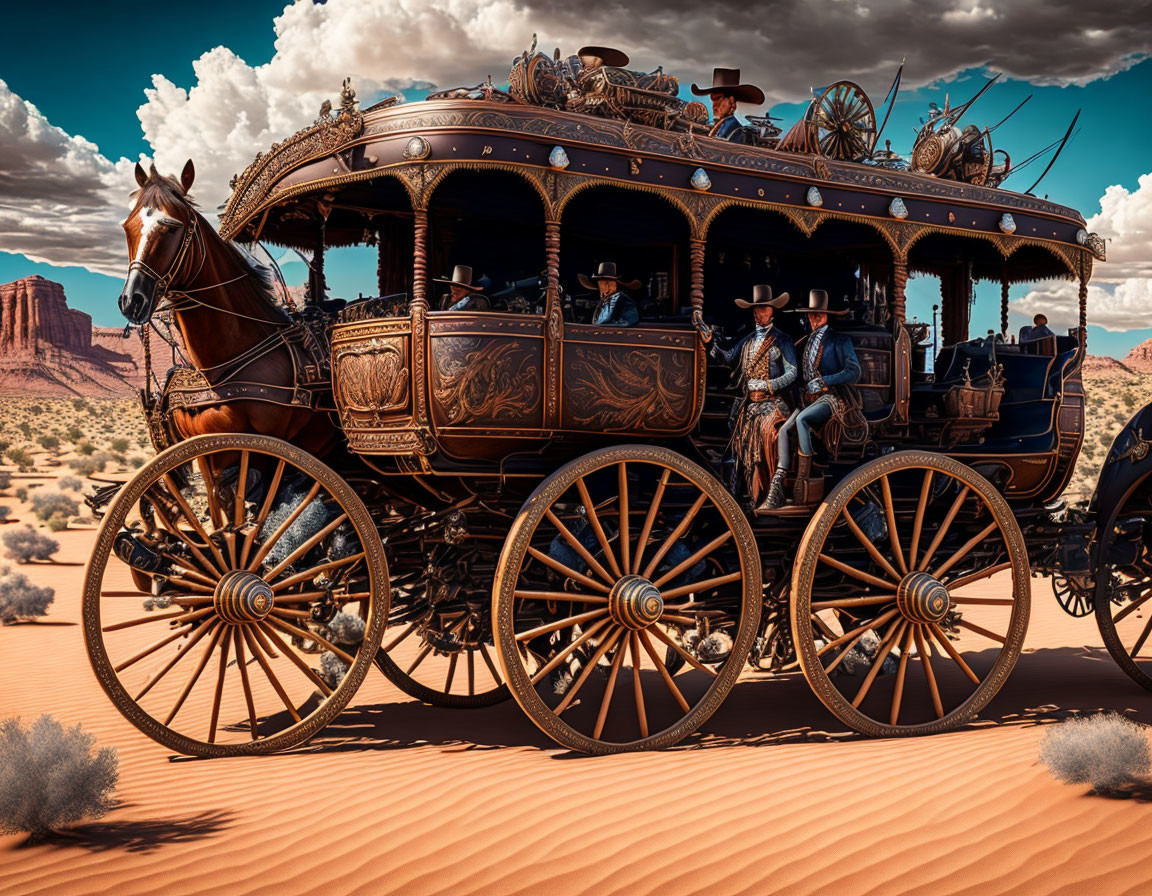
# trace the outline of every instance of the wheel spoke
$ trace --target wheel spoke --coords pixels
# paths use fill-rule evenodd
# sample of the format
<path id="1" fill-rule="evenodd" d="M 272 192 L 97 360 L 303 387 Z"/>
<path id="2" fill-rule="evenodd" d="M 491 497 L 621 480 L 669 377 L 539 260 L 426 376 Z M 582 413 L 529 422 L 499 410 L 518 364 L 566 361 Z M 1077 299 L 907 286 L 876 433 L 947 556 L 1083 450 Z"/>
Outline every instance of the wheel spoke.
<path id="1" fill-rule="evenodd" d="M 413 633 L 417 627 L 420 621 L 414 621 L 407 626 L 393 641 L 383 648 L 384 653 L 389 653 L 398 645 Z"/>
<path id="2" fill-rule="evenodd" d="M 221 651 L 217 682 L 214 694 L 209 730 L 208 743 L 215 743 L 216 734 L 218 722 L 231 639 L 225 631 L 220 644 Z M 224 626 L 220 629 L 224 633 Z"/>
<path id="3" fill-rule="evenodd" d="M 928 639 L 936 639 L 950 657 L 973 683 L 979 685 L 981 680 L 962 657 L 940 627 L 935 624 L 928 624 L 926 628 Z"/>
<path id="4" fill-rule="evenodd" d="M 950 594 L 968 585 L 992 576 L 1006 570 L 1011 569 L 1012 564 L 1010 561 L 997 564 L 968 574 L 955 580 L 943 582 Z"/>
<path id="5" fill-rule="evenodd" d="M 475 696 L 475 665 L 474 661 L 475 657 L 475 651 L 467 650 L 467 657 L 468 695 Z"/>
<path id="6" fill-rule="evenodd" d="M 498 683 L 502 682 L 503 678 L 490 656 L 484 643 L 480 641 L 479 650 L 494 680 Z"/>
<path id="7" fill-rule="evenodd" d="M 919 569 L 927 569 L 928 565 L 940 544 L 946 535 L 955 517 L 961 508 L 970 490 L 969 485 L 964 485 L 953 503 L 936 533 L 920 563 Z"/>
<path id="8" fill-rule="evenodd" d="M 354 664 L 355 658 L 333 644 L 322 636 L 299 628 L 275 617 L 269 616 L 265 620 L 280 630 L 315 642 L 322 645 L 350 666 Z"/>
<path id="9" fill-rule="evenodd" d="M 680 522 L 665 540 L 655 555 L 648 563 L 643 573 L 643 577 L 651 579 L 653 573 L 657 568 L 660 562 L 673 545 L 687 530 L 695 517 L 707 499 L 707 495 L 702 492 Z"/>
<path id="10" fill-rule="evenodd" d="M 994 640 L 1002 644 L 1006 643 L 1006 637 L 1002 636 L 960 617 L 955 624 L 968 629 L 987 638 Z"/>
<path id="11" fill-rule="evenodd" d="M 1152 617 L 1150 617 L 1141 634 L 1130 653 L 1133 658 L 1138 656 L 1144 644 L 1152 631 Z"/>
<path id="12" fill-rule="evenodd" d="M 630 634 L 630 648 L 633 666 L 633 683 L 634 701 L 641 737 L 645 738 L 649 737 L 649 732 L 641 678 L 641 660 L 638 633 L 633 630 Z"/>
<path id="13" fill-rule="evenodd" d="M 594 623 L 577 638 L 554 654 L 545 665 L 535 672 L 529 681 L 533 686 L 537 685 L 545 676 L 556 668 L 575 651 L 594 637 L 607 625 L 612 621 L 607 617 Z"/>
<path id="14" fill-rule="evenodd" d="M 1119 611 L 1113 618 L 1113 624 L 1118 623 L 1149 600 L 1152 599 L 1152 591 L 1149 591 L 1147 594 L 1133 601 Z"/>
<path id="15" fill-rule="evenodd" d="M 545 513 L 546 517 L 556 528 L 562 536 L 592 570 L 596 572 L 606 582 L 610 585 L 614 584 L 616 580 L 576 537 L 550 507 Z"/>
<path id="16" fill-rule="evenodd" d="M 909 645 L 912 639 L 913 627 L 909 626 L 902 639 L 899 649 L 901 653 L 892 703 L 889 723 L 897 726 L 905 681 L 909 654 Z"/>
<path id="17" fill-rule="evenodd" d="M 894 583 L 889 580 L 885 580 L 861 571 L 822 552 L 819 556 L 819 561 L 855 579 L 886 590 L 892 588 Z"/>
<path id="18" fill-rule="evenodd" d="M 866 550 L 871 558 L 891 577 L 894 583 L 900 583 L 902 576 L 893 565 L 884 557 L 876 547 L 866 536 L 852 517 L 847 507 L 841 512 L 849 530 Z"/>
<path id="19" fill-rule="evenodd" d="M 1014 605 L 1015 601 L 1008 598 L 991 598 L 969 597 L 950 597 L 950 603 L 957 605 L 998 605 L 1009 606 Z"/>
<path id="20" fill-rule="evenodd" d="M 365 558 L 366 553 L 362 551 L 349 556 L 325 562 L 311 568 L 282 579 L 269 585 L 275 593 L 284 589 L 312 579 L 321 574 L 359 561 Z"/>
<path id="21" fill-rule="evenodd" d="M 612 661 L 608 679 L 593 733 L 593 739 L 599 739 L 603 731 L 611 701 L 615 691 L 615 687 L 622 662 L 627 652 L 627 648 L 622 638 Z"/>
<path id="22" fill-rule="evenodd" d="M 285 557 L 271 570 L 263 577 L 266 581 L 273 580 L 285 569 L 298 559 L 304 556 L 348 519 L 348 513 L 342 513 L 306 540 Z"/>
<path id="23" fill-rule="evenodd" d="M 218 623 L 214 628 L 213 634 L 192 674 L 186 682 L 175 704 L 162 724 L 169 726 L 186 700 L 192 689 L 206 666 L 211 655 L 220 641 L 226 629 L 224 625 Z"/>
<path id="24" fill-rule="evenodd" d="M 587 519 L 592 527 L 605 558 L 615 577 L 619 578 L 622 574 L 614 554 L 609 545 L 608 539 L 595 509 L 595 505 L 591 498 L 582 476 L 576 480 L 577 489 L 586 512 Z"/>
<path id="25" fill-rule="evenodd" d="M 973 549 L 988 537 L 994 531 L 998 529 L 998 523 L 994 521 L 970 539 L 944 563 L 931 574 L 938 579 L 970 553 Z"/>
<path id="26" fill-rule="evenodd" d="M 115 666 L 114 671 L 118 673 L 129 667 L 172 641 L 185 636 L 189 633 L 187 627 L 192 623 L 184 622 L 168 635 L 150 645 L 128 659 Z"/>
<path id="27" fill-rule="evenodd" d="M 532 546 L 529 546 L 527 550 L 532 557 L 557 572 L 582 584 L 586 587 L 606 593 L 609 591 L 608 587 L 574 570 Z"/>
<path id="28" fill-rule="evenodd" d="M 692 567 L 701 560 L 706 557 L 714 550 L 724 544 L 732 538 L 733 532 L 728 529 L 674 567 L 666 572 L 653 582 L 654 586 L 658 588 L 665 583 L 671 580 Z"/>
<path id="29" fill-rule="evenodd" d="M 321 487 L 319 482 L 315 482 L 304 499 L 295 506 L 288 516 L 262 544 L 246 568 L 250 571 L 257 570 L 266 556 L 280 539 L 295 522 L 317 495 Z"/>
<path id="30" fill-rule="evenodd" d="M 695 657 L 685 650 L 657 626 L 651 626 L 648 631 L 674 650 L 687 662 L 693 667 L 714 677 L 718 675 L 716 671 L 703 664 Z"/>
<path id="31" fill-rule="evenodd" d="M 559 716 L 568 708 L 596 667 L 601 659 L 614 644 L 621 639 L 624 630 L 617 628 L 609 634 L 601 643 L 581 672 L 581 674 L 568 690 L 554 711 L 555 715 Z"/>
<path id="32" fill-rule="evenodd" d="M 226 571 L 227 565 L 223 556 L 205 529 L 177 486 L 170 473 L 162 474 L 162 480 L 180 509 L 183 516 L 207 545 L 218 563 L 218 568 L 220 572 Z M 208 486 L 206 482 L 206 491 Z"/>
<path id="33" fill-rule="evenodd" d="M 928 469 L 923 480 L 913 525 L 912 536 L 909 552 L 908 565 L 910 569 L 917 569 L 917 552 L 921 536 L 925 511 L 931 491 L 934 470 Z"/>
<path id="34" fill-rule="evenodd" d="M 875 655 L 868 673 L 852 702 L 852 706 L 858 708 L 865 698 L 891 650 L 903 633 L 908 624 L 907 620 L 900 619 L 882 642 Z"/>
<path id="35" fill-rule="evenodd" d="M 670 475 L 670 470 L 666 467 L 662 473 L 652 501 L 649 506 L 637 545 L 635 558 L 631 570 L 633 574 L 639 573 L 644 552 L 660 507 L 662 500 Z"/>
<path id="36" fill-rule="evenodd" d="M 620 568 L 625 573 L 631 570 L 630 551 L 630 522 L 629 517 L 630 511 L 626 464 L 626 462 L 621 461 L 618 466 L 619 514 L 619 548 L 621 556 Z"/>
<path id="37" fill-rule="evenodd" d="M 411 676 L 415 670 L 432 651 L 434 646 L 428 643 L 427 642 L 405 673 L 406 675 Z"/>
<path id="38" fill-rule="evenodd" d="M 690 706 L 677 686 L 662 659 L 658 655 L 644 630 L 637 633 L 639 640 L 660 674 L 670 692 L 685 713 L 690 711 Z"/>
<path id="39" fill-rule="evenodd" d="M 829 674 L 849 652 L 863 636 L 865 632 L 883 625 L 896 616 L 900 612 L 896 607 L 880 616 L 857 627 L 825 645 L 817 652 L 819 658 L 829 651 L 847 642 L 851 642 L 836 658 L 830 666 L 824 668 Z"/>
<path id="40" fill-rule="evenodd" d="M 258 645 L 257 631 L 247 626 L 240 626 L 250 651 L 256 658 L 269 682 L 294 720 L 300 722 L 301 718 L 294 705 L 288 696 L 280 682 L 272 670 L 269 662 Z M 266 644 L 263 649 L 269 649 Z"/>
<path id="41" fill-rule="evenodd" d="M 175 522 L 171 520 L 157 499 L 152 498 L 152 504 L 155 514 L 160 520 L 165 529 L 187 547 L 202 566 L 201 571 L 209 576 L 214 575 L 218 577 L 223 570 L 217 568 L 215 564 L 205 556 L 198 546 L 193 543 L 179 528 Z M 181 560 L 181 565 L 186 565 L 186 561 Z"/>
<path id="42" fill-rule="evenodd" d="M 459 652 L 453 652 L 450 657 L 449 664 L 443 691 L 446 695 L 451 693 L 451 688 L 459 655 Z"/>
<path id="43" fill-rule="evenodd" d="M 242 568 L 246 567 L 249 552 L 255 539 L 260 536 L 280 485 L 286 464 L 285 459 L 280 459 L 278 463 L 253 527 L 246 535 L 240 558 L 240 564 Z"/>
<path id="44" fill-rule="evenodd" d="M 882 492 L 889 536 L 893 555 L 902 574 L 907 574 L 908 568 L 905 562 L 897 528 L 893 498 L 889 478 L 885 474 L 881 479 Z M 901 577 L 896 575 L 897 582 Z"/>
<path id="45" fill-rule="evenodd" d="M 661 593 L 667 609 L 667 602 L 689 594 L 696 594 L 706 590 L 742 580 L 743 575 L 740 571 L 684 585 Z"/>
<path id="46" fill-rule="evenodd" d="M 598 609 L 548 623 L 515 635 L 515 641 L 522 642 L 530 640 L 538 636 L 593 620 L 608 614 L 607 609 Z"/>
<path id="47" fill-rule="evenodd" d="M 197 465 L 200 472 L 204 488 L 210 516 L 215 531 L 219 532 L 224 526 L 225 518 L 216 496 L 214 486 L 215 480 L 211 472 L 207 457 L 199 454 L 196 458 Z"/>
<path id="48" fill-rule="evenodd" d="M 609 598 L 599 595 L 588 595 L 572 592 L 543 591 L 523 590 L 518 589 L 513 593 L 517 599 L 562 602 L 572 602 L 606 606 Z"/>
<path id="49" fill-rule="evenodd" d="M 181 611 L 165 614 L 152 614 L 113 624 L 102 627 L 101 631 L 106 633 L 156 621 L 179 620 L 186 622 L 201 618 L 215 611 L 213 607 L 208 607 L 195 611 Z"/>
<path id="50" fill-rule="evenodd" d="M 917 650 L 922 663 L 929 688 L 934 709 L 938 718 L 943 718 L 944 712 L 939 690 L 933 669 L 929 652 L 921 634 L 920 627 L 916 626 L 914 630 Z"/>
<path id="51" fill-rule="evenodd" d="M 212 620 L 197 629 L 189 638 L 188 642 L 157 672 L 149 679 L 133 699 L 138 705 L 141 700 L 178 662 L 184 658 L 199 641 L 219 624 L 218 620 Z"/>
<path id="52" fill-rule="evenodd" d="M 297 655 L 290 645 L 286 644 L 266 621 L 257 622 L 257 627 L 270 642 L 280 649 L 281 653 L 289 659 L 308 679 L 314 685 L 318 688 L 325 697 L 331 696 L 333 691 L 307 664 L 304 660 Z"/>
<path id="53" fill-rule="evenodd" d="M 870 606 L 887 603 L 895 600 L 897 596 L 893 593 L 888 593 L 858 598 L 844 598 L 815 602 L 810 605 L 813 612 L 828 609 L 843 609 L 866 606 Z"/>
<path id="54" fill-rule="evenodd" d="M 258 739 L 259 734 L 256 711 L 247 668 L 247 659 L 244 652 L 242 635 L 239 626 L 234 626 L 233 631 L 235 646 L 235 651 L 248 713 L 252 738 L 253 740 Z"/>

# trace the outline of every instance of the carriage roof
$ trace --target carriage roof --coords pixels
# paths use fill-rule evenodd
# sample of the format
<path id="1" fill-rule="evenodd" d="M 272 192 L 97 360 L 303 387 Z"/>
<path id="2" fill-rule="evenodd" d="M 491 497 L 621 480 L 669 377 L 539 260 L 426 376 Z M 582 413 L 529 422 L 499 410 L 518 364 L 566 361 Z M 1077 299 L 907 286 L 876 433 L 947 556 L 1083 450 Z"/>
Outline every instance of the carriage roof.
<path id="1" fill-rule="evenodd" d="M 1085 230 L 1085 220 L 1078 211 L 1034 196 L 870 165 L 728 142 L 714 138 L 526 104 L 468 99 L 442 99 L 403 104 L 393 98 L 361 111 L 351 101 L 258 156 L 233 183 L 233 192 L 222 215 L 221 234 L 235 240 L 263 239 L 281 245 L 313 249 L 321 228 L 325 246 L 361 243 L 373 215 L 428 207 L 438 183 L 452 170 L 502 170 L 520 175 L 538 193 L 548 220 L 560 220 L 567 200 L 590 184 L 656 192 L 685 214 L 693 238 L 705 240 L 710 223 L 726 208 L 736 205 L 774 212 L 788 219 L 805 236 L 813 236 L 824 221 L 840 219 L 867 225 L 896 253 L 906 254 L 923 235 L 938 234 L 979 243 L 972 276 L 1013 282 L 1090 275 L 1092 259 L 1104 260 L 1104 241 Z M 1026 245 L 1046 250 L 1016 253 Z M 335 203 L 344 214 L 328 217 Z"/>

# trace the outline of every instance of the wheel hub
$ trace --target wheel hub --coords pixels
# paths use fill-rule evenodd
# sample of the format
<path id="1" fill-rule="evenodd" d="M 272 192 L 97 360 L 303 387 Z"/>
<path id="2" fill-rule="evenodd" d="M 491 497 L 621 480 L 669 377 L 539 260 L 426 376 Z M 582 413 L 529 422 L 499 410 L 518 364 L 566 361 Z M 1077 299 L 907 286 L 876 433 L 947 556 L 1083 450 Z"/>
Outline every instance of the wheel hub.
<path id="1" fill-rule="evenodd" d="M 938 579 L 925 572 L 911 572 L 897 585 L 896 602 L 901 613 L 907 620 L 917 623 L 937 623 L 943 620 L 951 605 L 948 590 Z"/>
<path id="2" fill-rule="evenodd" d="M 657 622 L 663 613 L 664 603 L 659 590 L 646 578 L 636 575 L 626 575 L 617 581 L 610 591 L 608 598 L 609 615 L 616 624 L 632 630 L 642 630 Z"/>
<path id="3" fill-rule="evenodd" d="M 214 608 L 221 619 L 229 624 L 240 624 L 257 622 L 267 617 L 272 610 L 275 602 L 273 590 L 261 577 L 247 570 L 234 570 L 225 574 L 217 584 L 213 599 Z"/>

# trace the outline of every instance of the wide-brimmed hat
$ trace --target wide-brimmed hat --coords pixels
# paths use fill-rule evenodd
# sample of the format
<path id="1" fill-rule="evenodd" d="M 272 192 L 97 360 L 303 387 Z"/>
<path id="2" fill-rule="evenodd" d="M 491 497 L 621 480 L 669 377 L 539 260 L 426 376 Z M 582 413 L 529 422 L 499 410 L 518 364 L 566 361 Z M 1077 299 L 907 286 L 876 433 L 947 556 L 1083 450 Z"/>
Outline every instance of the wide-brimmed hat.
<path id="1" fill-rule="evenodd" d="M 612 262 L 601 262 L 598 267 L 596 273 L 590 277 L 583 274 L 578 274 L 578 280 L 586 289 L 596 289 L 596 281 L 608 279 L 614 280 L 622 287 L 629 290 L 637 290 L 642 284 L 639 280 L 624 280 L 617 272 L 616 264 Z"/>
<path id="2" fill-rule="evenodd" d="M 463 288 L 471 292 L 482 292 L 482 287 L 472 284 L 473 270 L 470 266 L 464 265 L 456 265 L 450 278 L 434 278 L 434 282 L 439 283 L 443 283 Z"/>
<path id="3" fill-rule="evenodd" d="M 739 307 L 744 309 L 756 307 L 769 306 L 775 309 L 783 308 L 789 300 L 789 293 L 785 292 L 774 298 L 771 286 L 764 284 L 753 285 L 752 302 L 738 297 L 734 303 Z"/>
<path id="4" fill-rule="evenodd" d="M 626 53 L 617 49 L 597 46 L 586 46 L 581 48 L 576 52 L 579 57 L 591 56 L 600 58 L 603 65 L 614 67 L 623 67 L 629 64 L 630 59 Z"/>
<path id="5" fill-rule="evenodd" d="M 730 94 L 739 102 L 744 102 L 762 105 L 765 100 L 764 92 L 753 84 L 740 84 L 740 69 L 714 68 L 712 87 L 701 88 L 693 82 L 691 86 L 691 92 L 697 96 L 703 96 L 715 93 L 723 93 Z"/>
<path id="6" fill-rule="evenodd" d="M 829 308 L 829 296 L 827 291 L 822 289 L 811 289 L 809 295 L 809 302 L 807 307 L 797 307 L 788 310 L 797 313 L 822 313 L 832 316 L 841 316 L 849 313 L 848 309 L 833 310 Z"/>

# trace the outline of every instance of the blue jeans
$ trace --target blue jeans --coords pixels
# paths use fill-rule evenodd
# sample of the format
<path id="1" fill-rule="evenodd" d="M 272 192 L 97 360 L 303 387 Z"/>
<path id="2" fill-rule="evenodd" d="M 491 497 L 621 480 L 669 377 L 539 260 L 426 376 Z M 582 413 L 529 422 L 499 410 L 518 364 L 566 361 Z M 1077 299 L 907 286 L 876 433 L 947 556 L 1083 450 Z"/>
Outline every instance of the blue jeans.
<path id="1" fill-rule="evenodd" d="M 820 429 L 834 414 L 834 398 L 826 394 L 820 396 L 805 408 L 793 412 L 783 426 L 779 435 L 778 447 L 779 467 L 785 470 L 790 469 L 791 444 L 794 431 L 800 452 L 806 455 L 813 455 L 812 431 Z"/>

